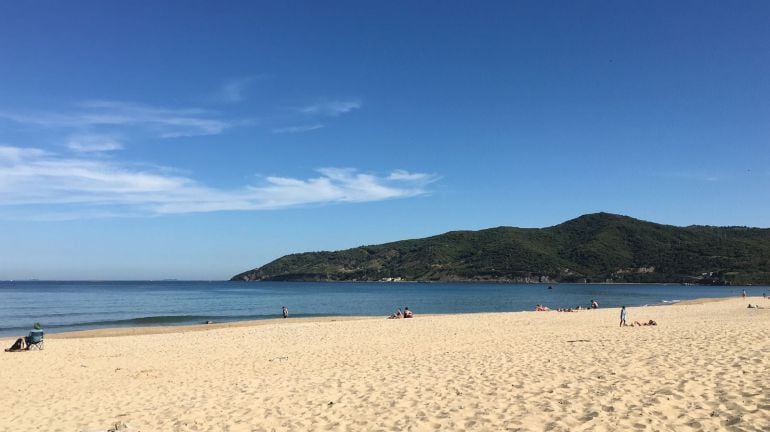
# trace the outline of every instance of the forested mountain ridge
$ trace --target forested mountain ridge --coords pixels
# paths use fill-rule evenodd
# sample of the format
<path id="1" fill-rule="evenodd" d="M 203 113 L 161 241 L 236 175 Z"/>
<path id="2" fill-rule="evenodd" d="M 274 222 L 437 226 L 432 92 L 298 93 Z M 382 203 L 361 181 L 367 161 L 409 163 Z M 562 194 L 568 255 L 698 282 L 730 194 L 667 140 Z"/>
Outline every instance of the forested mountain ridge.
<path id="1" fill-rule="evenodd" d="M 238 274 L 231 279 L 241 281 L 265 280 L 308 281 L 379 281 L 383 280 L 426 281 L 595 282 L 670 282 L 716 284 L 770 284 L 770 229 L 739 227 L 689 226 L 681 227 L 659 224 L 607 213 L 597 213 L 582 216 L 552 227 L 542 228 L 499 227 L 475 231 L 454 231 L 430 237 L 354 248 L 335 252 L 309 252 L 286 255 L 261 267 Z"/>

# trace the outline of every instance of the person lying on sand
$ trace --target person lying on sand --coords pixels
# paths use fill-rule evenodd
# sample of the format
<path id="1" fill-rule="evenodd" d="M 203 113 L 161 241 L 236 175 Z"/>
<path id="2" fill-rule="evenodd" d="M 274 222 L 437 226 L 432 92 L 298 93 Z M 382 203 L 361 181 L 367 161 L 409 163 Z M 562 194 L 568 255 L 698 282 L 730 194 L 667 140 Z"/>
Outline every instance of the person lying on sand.
<path id="1" fill-rule="evenodd" d="M 400 309 L 396 309 L 398 310 L 387 319 L 399 319 L 403 318 L 403 315 Z"/>
<path id="2" fill-rule="evenodd" d="M 543 305 L 537 304 L 535 310 L 536 311 L 549 311 L 551 310 L 547 307 Z"/>
<path id="3" fill-rule="evenodd" d="M 633 325 L 631 326 L 655 326 L 657 325 L 656 321 L 652 320 L 649 320 L 649 321 L 645 323 L 641 323 L 638 321 L 634 321 Z"/>

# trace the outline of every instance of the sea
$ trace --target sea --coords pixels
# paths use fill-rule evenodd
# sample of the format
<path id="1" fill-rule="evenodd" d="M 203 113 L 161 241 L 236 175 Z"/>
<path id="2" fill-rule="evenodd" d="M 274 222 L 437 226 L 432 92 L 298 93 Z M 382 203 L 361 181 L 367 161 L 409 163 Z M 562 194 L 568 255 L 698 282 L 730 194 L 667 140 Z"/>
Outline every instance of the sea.
<path id="1" fill-rule="evenodd" d="M 102 328 L 196 324 L 208 321 L 221 322 L 279 318 L 282 306 L 287 306 L 292 317 L 355 316 L 388 316 L 398 308 L 409 307 L 416 315 L 520 311 L 533 310 L 537 303 L 552 308 L 586 306 L 595 298 L 602 308 L 616 308 L 621 306 L 666 305 L 689 299 L 739 296 L 744 288 L 750 296 L 770 294 L 770 287 L 754 286 L 699 286 L 631 284 L 551 284 L 455 283 L 323 283 L 198 281 L 1 281 L 0 286 L 0 336 L 18 335 L 27 332 L 35 322 L 41 323 L 47 332 L 66 332 Z"/>

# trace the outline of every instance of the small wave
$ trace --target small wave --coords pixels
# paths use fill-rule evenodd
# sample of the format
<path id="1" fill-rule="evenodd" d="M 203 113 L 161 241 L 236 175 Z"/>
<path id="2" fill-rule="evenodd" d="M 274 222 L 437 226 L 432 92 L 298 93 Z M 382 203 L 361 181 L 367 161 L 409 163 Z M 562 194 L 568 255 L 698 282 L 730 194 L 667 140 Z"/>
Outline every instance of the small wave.
<path id="1" fill-rule="evenodd" d="M 672 304 L 677 303 L 682 301 L 678 299 L 675 300 L 662 300 L 662 303 L 665 304 Z"/>
<path id="2" fill-rule="evenodd" d="M 67 323 L 49 324 L 42 322 L 44 329 L 54 332 L 58 331 L 79 330 L 116 327 L 165 326 L 199 324 L 208 321 L 219 322 L 226 322 L 269 319 L 280 318 L 280 315 L 274 314 L 268 315 L 229 315 L 225 316 L 203 315 L 171 315 L 149 316 L 118 320 L 107 320 Z M 30 329 L 29 325 L 24 326 L 4 327 L 0 327 L 0 334 L 7 334 L 24 333 Z M 323 316 L 322 314 L 292 314 L 292 317 L 310 317 Z"/>
<path id="3" fill-rule="evenodd" d="M 106 324 L 127 324 L 150 325 L 155 325 L 174 324 L 195 321 L 211 320 L 213 317 L 200 315 L 170 315 L 168 316 L 151 316 L 122 320 L 109 321 L 96 323 L 97 325 Z"/>
<path id="4" fill-rule="evenodd" d="M 157 326 L 181 324 L 191 324 L 199 322 L 222 320 L 231 320 L 248 319 L 245 317 L 221 317 L 197 315 L 171 315 L 167 316 L 151 316 L 117 320 L 104 320 L 67 323 L 49 324 L 43 323 L 45 329 L 51 330 L 62 329 L 74 329 L 95 328 L 118 327 L 145 326 Z M 28 325 L 23 327 L 12 327 L 0 328 L 0 332 L 19 331 L 25 331 L 29 329 Z"/>

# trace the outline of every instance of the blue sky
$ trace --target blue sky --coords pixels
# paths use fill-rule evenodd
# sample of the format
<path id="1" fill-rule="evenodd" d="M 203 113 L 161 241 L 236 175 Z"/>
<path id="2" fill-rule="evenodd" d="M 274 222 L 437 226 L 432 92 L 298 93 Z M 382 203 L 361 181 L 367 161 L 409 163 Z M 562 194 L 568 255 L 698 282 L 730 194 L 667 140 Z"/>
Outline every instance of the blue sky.
<path id="1" fill-rule="evenodd" d="M 544 227 L 590 212 L 606 211 L 669 224 L 770 226 L 770 4 L 766 2 L 523 2 L 294 2 L 42 2 L 9 2 L 0 7 L 0 255 L 0 279 L 223 279 L 291 252 L 338 249 L 458 230 L 501 226 Z"/>

